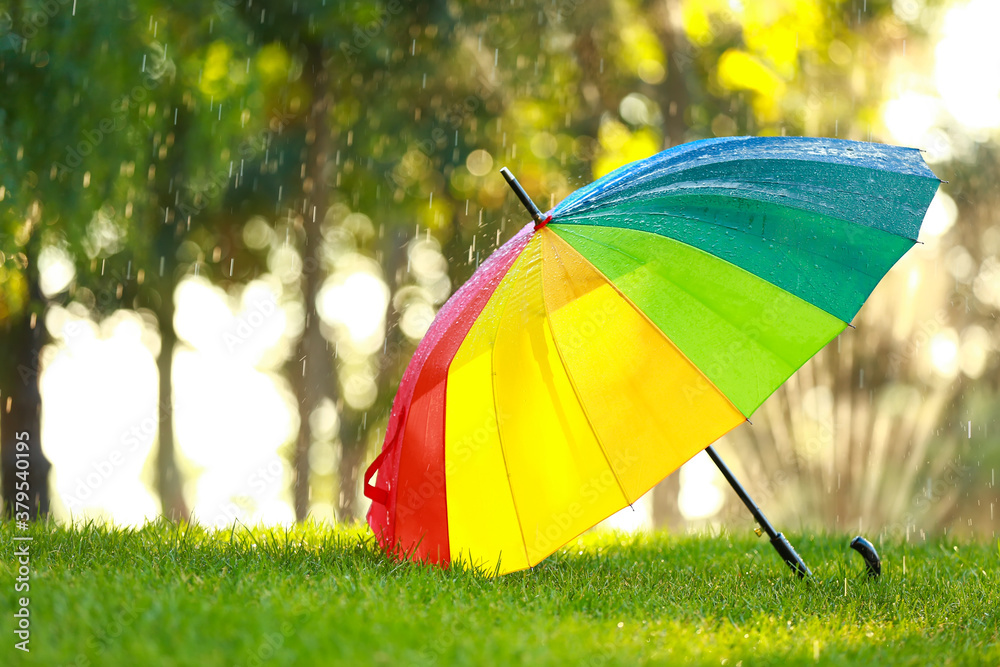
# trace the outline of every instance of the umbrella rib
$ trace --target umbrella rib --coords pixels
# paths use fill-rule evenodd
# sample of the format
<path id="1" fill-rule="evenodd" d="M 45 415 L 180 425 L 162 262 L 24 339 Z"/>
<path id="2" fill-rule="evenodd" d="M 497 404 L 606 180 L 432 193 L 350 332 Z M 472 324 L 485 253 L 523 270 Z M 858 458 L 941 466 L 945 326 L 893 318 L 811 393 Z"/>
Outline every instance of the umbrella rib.
<path id="1" fill-rule="evenodd" d="M 528 567 L 533 567 L 528 551 L 520 510 L 519 510 L 510 477 L 510 468 L 507 461 L 507 457 L 503 442 L 503 435 L 501 425 L 501 415 L 498 403 L 496 377 L 497 379 L 495 358 L 496 344 L 495 337 L 490 352 L 490 364 L 492 395 L 497 425 L 497 438 L 504 464 L 512 505 L 516 516 L 519 533 L 522 539 L 522 546 Z M 509 291 L 504 297 L 498 322 L 498 330 L 504 319 L 511 300 L 511 294 Z M 521 269 L 518 261 L 509 270 L 508 274 L 513 282 L 518 278 L 515 272 L 520 273 Z M 527 253 L 531 244 L 530 240 L 521 253 Z"/>
<path id="2" fill-rule="evenodd" d="M 773 195 L 799 202 L 806 202 L 813 206 L 836 210 L 835 206 L 819 201 L 810 200 L 794 194 L 783 193 L 779 194 L 762 187 L 749 187 L 766 185 L 793 186 L 800 193 L 811 193 L 816 194 L 837 193 L 856 197 L 865 196 L 866 192 L 832 187 L 819 184 L 812 185 L 795 181 L 789 181 L 762 179 L 719 179 L 711 185 L 699 180 L 679 180 L 662 184 L 649 190 L 643 190 L 640 197 L 634 192 L 615 193 L 600 201 L 594 201 L 590 207 L 585 207 L 585 203 L 575 208 L 576 214 L 607 207 L 638 198 L 646 198 L 651 195 L 670 193 L 676 191 L 696 190 L 699 192 L 719 190 L 735 190 L 748 193 Z M 633 191 L 638 182 L 630 180 L 629 187 Z M 572 215 L 574 211 L 564 211 L 562 215 Z M 877 199 L 889 199 L 883 196 L 876 196 Z"/>
<path id="3" fill-rule="evenodd" d="M 689 187 L 684 187 L 688 183 L 675 183 L 662 186 L 641 193 L 641 197 L 634 194 L 624 195 L 616 198 L 594 203 L 592 206 L 560 214 L 561 219 L 578 217 L 593 213 L 599 213 L 606 209 L 638 200 L 647 200 L 656 196 L 667 198 L 677 196 L 706 195 L 722 197 L 730 197 L 727 191 L 737 191 L 741 193 L 741 198 L 765 204 L 772 204 L 799 211 L 824 215 L 843 223 L 877 231 L 913 241 L 917 240 L 905 235 L 877 227 L 861 224 L 855 220 L 843 217 L 838 207 L 791 194 L 779 194 L 777 202 L 768 197 L 762 198 L 743 196 L 749 194 L 774 196 L 774 193 L 764 188 L 752 187 L 743 182 L 736 181 L 731 183 L 712 186 L 694 183 Z M 866 193 L 826 188 L 827 190 L 857 197 L 864 197 Z M 766 181 L 748 181 L 747 183 L 769 183 Z M 641 211 L 645 213 L 657 214 L 653 211 Z"/>
<path id="4" fill-rule="evenodd" d="M 842 323 L 846 329 L 847 324 L 844 320 L 812 303 L 765 279 L 725 259 L 712 254 L 677 239 L 672 240 L 710 255 L 717 260 L 728 264 L 784 291 L 791 297 L 799 300 L 816 309 L 828 314 Z M 668 277 L 660 275 L 660 277 L 674 285 L 678 290 L 686 294 L 720 319 L 725 322 L 736 331 L 741 332 L 741 329 L 698 296 Z M 601 246 L 611 251 L 635 261 L 638 266 L 646 265 L 642 260 L 626 252 L 621 249 L 583 235 L 564 227 L 565 232 Z M 789 360 L 779 352 L 768 348 L 764 348 L 774 353 L 775 357 L 794 369 L 798 368 L 793 360 Z M 617 286 L 602 273 L 601 275 L 618 290 Z M 583 227 L 589 225 L 579 225 Z M 651 324 L 656 325 L 650 320 Z"/>
<path id="5" fill-rule="evenodd" d="M 843 222 L 890 234 L 915 241 L 915 238 L 869 225 L 863 225 L 854 220 L 839 216 L 839 209 L 831 204 L 785 193 L 780 194 L 759 186 L 764 185 L 795 186 L 799 192 L 826 193 L 832 192 L 855 197 L 865 197 L 867 193 L 819 185 L 808 186 L 802 183 L 761 179 L 740 180 L 719 180 L 717 184 L 709 185 L 702 181 L 680 180 L 670 182 L 636 193 L 635 188 L 640 182 L 634 180 L 629 183 L 630 192 L 622 188 L 621 192 L 604 192 L 602 197 L 589 201 L 575 202 L 564 211 L 559 211 L 558 217 L 565 219 L 599 211 L 636 200 L 645 200 L 657 195 L 669 197 L 690 194 L 712 194 L 717 190 L 727 191 L 731 190 L 743 193 L 775 196 L 802 205 L 782 204 L 788 208 L 827 215 Z M 766 199 L 749 198 L 764 203 L 780 203 Z M 916 212 L 911 213 L 919 219 Z M 887 197 L 876 197 L 883 200 Z"/>
<path id="6" fill-rule="evenodd" d="M 555 349 L 572 388 L 577 402 L 583 414 L 606 463 L 614 478 L 626 502 L 631 506 L 635 501 L 628 494 L 615 468 L 610 459 L 600 436 L 594 426 L 589 412 L 580 395 L 574 376 L 567 364 L 557 337 L 553 334 L 552 338 Z M 543 304 L 547 320 L 551 319 L 548 305 L 543 297 Z M 553 247 L 554 254 L 558 257 L 558 248 Z M 544 253 L 540 261 L 544 264 Z M 542 290 L 544 294 L 544 278 L 542 284 Z"/>
<path id="7" fill-rule="evenodd" d="M 776 239 L 767 239 L 762 235 L 758 237 L 736 228 L 687 214 L 683 214 L 671 212 L 643 210 L 636 212 L 645 215 L 670 218 L 675 218 L 694 223 L 710 225 L 755 238 L 772 241 L 781 246 L 797 250 L 814 257 L 818 257 L 824 260 L 861 274 L 873 279 L 880 279 L 880 276 L 868 272 L 857 266 L 846 264 L 833 257 L 826 256 L 809 249 L 791 245 L 786 242 Z M 575 216 L 579 219 L 597 219 L 611 217 L 618 218 L 608 213 L 593 212 L 589 211 Z M 912 239 L 874 228 L 868 228 L 870 230 L 913 241 Z M 580 223 L 566 222 L 564 217 L 556 222 L 564 224 L 576 224 L 585 225 L 586 223 Z M 847 224 L 856 224 L 839 218 L 833 218 L 838 221 Z M 658 235 L 684 242 L 664 234 Z M 596 224 L 592 226 L 605 227 L 609 225 Z M 787 207 L 796 210 L 802 210 L 795 207 Z"/>
<path id="8" fill-rule="evenodd" d="M 698 365 L 694 363 L 660 327 L 655 324 L 643 310 L 636 304 L 606 275 L 596 266 L 591 263 L 595 273 L 601 277 L 618 296 L 653 328 L 705 381 L 708 385 L 728 402 L 736 412 L 743 416 L 745 420 L 749 422 L 748 416 L 734 404 L 728 395 L 712 381 Z"/>

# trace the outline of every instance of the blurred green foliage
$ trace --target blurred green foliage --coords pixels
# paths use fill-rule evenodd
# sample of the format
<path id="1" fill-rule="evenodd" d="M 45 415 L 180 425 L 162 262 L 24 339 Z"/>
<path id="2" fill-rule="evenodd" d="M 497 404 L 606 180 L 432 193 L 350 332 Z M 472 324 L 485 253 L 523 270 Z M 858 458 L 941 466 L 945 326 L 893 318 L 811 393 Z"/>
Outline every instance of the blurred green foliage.
<path id="1" fill-rule="evenodd" d="M 331 377 L 309 404 L 327 396 L 340 413 L 338 445 L 360 448 L 337 475 L 312 475 L 313 488 L 346 518 L 357 514 L 358 468 L 378 440 L 400 375 L 420 336 L 414 313 L 433 313 L 450 290 L 410 266 L 414 252 L 441 249 L 451 289 L 463 282 L 486 256 L 527 221 L 497 171 L 508 165 L 543 209 L 613 168 L 683 142 L 714 136 L 798 134 L 893 142 L 884 110 L 908 88 L 936 95 L 931 80 L 935 47 L 947 10 L 963 4 L 931 0 L 550 0 L 404 2 L 223 0 L 171 4 L 146 0 L 7 0 L 0 19 L 0 332 L 53 305 L 74 303 L 97 319 L 120 307 L 138 309 L 169 329 L 173 310 L 163 311 L 179 281 L 196 274 L 235 294 L 259 275 L 281 273 L 274 249 L 285 239 L 308 265 L 312 223 L 324 244 L 317 256 L 322 278 L 348 273 L 347 260 L 367 259 L 390 293 L 380 343 L 353 348 L 342 329 L 324 321 Z M 996 279 L 996 134 L 938 119 L 951 144 L 973 146 L 946 154 L 932 164 L 957 204 L 958 220 L 912 264 L 931 287 L 867 308 L 859 319 L 873 334 L 817 363 L 816 380 L 775 396 L 791 426 L 770 413 L 749 438 L 754 459 L 784 466 L 790 445 L 816 426 L 801 398 L 818 384 L 833 386 L 833 430 L 851 435 L 861 450 L 841 459 L 808 460 L 780 493 L 799 499 L 809 485 L 851 478 L 840 496 L 861 495 L 880 480 L 864 476 L 856 458 L 880 443 L 867 437 L 882 419 L 893 423 L 894 458 L 924 467 L 886 492 L 905 499 L 954 460 L 971 471 L 951 500 L 964 502 L 933 520 L 940 525 L 991 515 L 997 492 L 989 473 L 1000 464 L 993 415 L 998 401 L 995 344 L 974 371 L 936 372 L 927 350 L 909 347 L 922 325 L 943 312 L 943 329 L 961 343 L 974 325 L 996 341 L 998 305 L 979 298 Z M 32 296 L 39 256 L 51 246 L 70 256 L 76 274 L 58 293 Z M 913 437 L 913 415 L 880 407 L 879 395 L 904 387 L 916 392 L 918 406 L 941 394 L 932 425 Z M 0 400 L 18 393 L 22 350 L 9 345 L 0 374 Z M 282 300 L 316 310 L 302 295 L 309 268 L 282 280 Z M 975 270 L 937 271 L 960 246 Z M 863 511 L 849 496 L 831 511 L 844 522 Z M 299 359 L 289 342 L 282 350 L 292 385 Z M 830 520 L 819 498 L 802 512 Z M 962 442 L 959 434 L 970 420 L 984 429 Z M 311 320 L 305 316 L 288 333 L 294 339 Z M 828 383 L 824 364 L 847 380 Z M 867 369 L 867 386 L 856 383 L 859 369 Z M 898 507 L 881 519 L 898 521 Z"/>

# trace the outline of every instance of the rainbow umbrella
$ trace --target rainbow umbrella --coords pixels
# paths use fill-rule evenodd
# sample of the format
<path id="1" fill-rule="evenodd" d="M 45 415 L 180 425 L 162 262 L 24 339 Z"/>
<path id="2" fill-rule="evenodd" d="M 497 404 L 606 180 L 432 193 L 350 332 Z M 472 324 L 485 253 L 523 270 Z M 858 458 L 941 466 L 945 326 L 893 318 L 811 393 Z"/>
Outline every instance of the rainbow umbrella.
<path id="1" fill-rule="evenodd" d="M 916 241 L 923 217 L 939 183 L 915 149 L 829 139 L 741 137 L 695 141 L 623 167 L 581 189 L 543 216 L 506 169 L 502 171 L 535 220 L 500 247 L 444 305 L 405 370 L 389 419 L 383 449 L 365 474 L 365 494 L 373 501 L 367 519 L 381 546 L 389 553 L 446 565 L 456 559 L 497 575 L 533 566 L 588 528 L 636 500 L 699 451 L 707 448 L 784 558 L 801 575 L 809 571 L 782 535 L 773 529 L 709 445 L 745 420 L 801 365 L 848 326 L 879 280 Z"/>

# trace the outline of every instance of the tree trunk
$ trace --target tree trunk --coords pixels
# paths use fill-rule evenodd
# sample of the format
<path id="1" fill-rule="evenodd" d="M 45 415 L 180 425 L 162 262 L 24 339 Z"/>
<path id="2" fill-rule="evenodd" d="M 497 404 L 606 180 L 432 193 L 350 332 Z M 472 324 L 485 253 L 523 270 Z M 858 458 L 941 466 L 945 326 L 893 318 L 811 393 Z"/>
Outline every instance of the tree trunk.
<path id="1" fill-rule="evenodd" d="M 339 486 L 337 498 L 336 517 L 339 522 L 352 522 L 360 518 L 358 503 L 358 483 L 360 479 L 360 470 L 365 458 L 365 427 L 366 420 L 362 414 L 346 406 L 341 412 L 341 427 L 340 431 L 341 447 L 341 458 L 338 469 L 338 478 Z"/>
<path id="2" fill-rule="evenodd" d="M 663 114 L 665 139 L 671 147 L 685 142 L 687 129 L 685 117 L 689 101 L 688 88 L 685 71 L 689 71 L 693 65 L 691 48 L 684 35 L 676 32 L 674 16 L 681 14 L 678 6 L 669 0 L 665 0 L 650 8 L 651 19 L 650 23 L 659 40 L 666 59 L 666 82 L 654 88 L 659 94 L 657 100 Z"/>
<path id="3" fill-rule="evenodd" d="M 176 341 L 176 335 L 173 325 L 175 279 L 164 280 L 166 287 L 162 295 L 162 303 L 157 314 L 160 322 L 161 338 L 161 348 L 157 363 L 159 380 L 158 423 L 158 439 L 156 477 L 163 515 L 172 520 L 189 520 L 189 510 L 183 495 L 183 484 L 176 462 L 173 424 L 172 365 Z"/>
<path id="4" fill-rule="evenodd" d="M 327 341 L 322 333 L 316 306 L 317 296 L 326 278 L 321 251 L 322 239 L 322 225 L 328 206 L 328 195 L 324 169 L 328 159 L 330 131 L 326 119 L 329 105 L 322 46 L 311 42 L 307 47 L 308 56 L 304 71 L 312 96 L 312 107 L 306 122 L 305 177 L 302 188 L 305 205 L 303 219 L 305 238 L 302 254 L 303 263 L 302 284 L 306 326 L 296 348 L 296 357 L 292 360 L 290 376 L 298 401 L 300 424 L 293 460 L 294 476 L 294 507 L 297 520 L 302 522 L 308 513 L 310 496 L 309 481 L 310 471 L 309 452 L 313 438 L 309 418 L 323 398 L 334 395 L 336 385 L 332 355 Z"/>
<path id="5" fill-rule="evenodd" d="M 27 309 L 18 320 L 9 319 L 4 334 L 5 343 L 4 386 L 0 396 L 0 432 L 3 490 L 3 516 L 9 519 L 27 511 L 28 518 L 35 519 L 47 515 L 50 509 L 50 497 L 48 479 L 51 464 L 42 452 L 40 423 L 41 411 L 41 397 L 39 387 L 39 354 L 46 341 L 44 322 L 44 298 L 40 290 L 37 260 L 40 248 L 39 234 L 36 230 L 27 244 L 29 300 Z M 17 504 L 17 491 L 25 491 L 24 480 L 27 479 L 28 501 Z M 27 476 L 18 465 L 18 461 L 27 461 Z"/>
<path id="6" fill-rule="evenodd" d="M 179 95 L 175 95 L 171 105 L 179 113 L 173 128 L 173 144 L 161 175 L 157 176 L 156 192 L 158 205 L 155 209 L 156 247 L 160 260 L 160 267 L 155 267 L 158 277 L 159 304 L 155 309 L 161 333 L 161 348 L 157 364 L 159 380 L 158 425 L 158 442 L 156 464 L 156 484 L 160 497 L 162 514 L 172 520 L 189 520 L 189 509 L 183 495 L 183 482 L 176 461 L 173 421 L 172 367 L 177 338 L 174 328 L 174 296 L 177 286 L 177 252 L 187 224 L 186 207 L 176 205 L 179 199 L 177 192 L 183 182 L 184 174 L 184 144 L 187 125 L 186 108 L 181 102 Z"/>

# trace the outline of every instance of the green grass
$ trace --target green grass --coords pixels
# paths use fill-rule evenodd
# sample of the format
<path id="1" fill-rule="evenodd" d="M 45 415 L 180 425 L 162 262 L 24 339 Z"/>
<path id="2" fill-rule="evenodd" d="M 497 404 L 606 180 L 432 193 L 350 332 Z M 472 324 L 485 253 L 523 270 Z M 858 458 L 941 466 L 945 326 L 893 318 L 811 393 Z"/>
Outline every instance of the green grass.
<path id="1" fill-rule="evenodd" d="M 12 618 L 19 593 L 14 593 L 13 524 L 0 525 L 5 558 L 0 563 L 0 615 L 3 619 L 0 664 L 88 665 L 495 664 L 678 664 L 735 665 L 807 663 L 848 664 L 1000 664 L 1000 546 L 956 543 L 945 541 L 880 545 L 885 574 L 875 583 L 862 576 L 862 559 L 847 549 L 847 536 L 798 537 L 792 540 L 815 573 L 809 584 L 795 579 L 764 539 L 747 536 L 589 535 L 530 571 L 492 579 L 456 567 L 449 570 L 388 561 L 361 529 L 300 528 L 207 533 L 199 529 L 162 523 L 134 531 L 89 527 L 74 529 L 40 525 L 31 528 L 30 655 L 13 649 Z"/>

